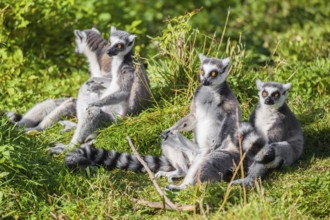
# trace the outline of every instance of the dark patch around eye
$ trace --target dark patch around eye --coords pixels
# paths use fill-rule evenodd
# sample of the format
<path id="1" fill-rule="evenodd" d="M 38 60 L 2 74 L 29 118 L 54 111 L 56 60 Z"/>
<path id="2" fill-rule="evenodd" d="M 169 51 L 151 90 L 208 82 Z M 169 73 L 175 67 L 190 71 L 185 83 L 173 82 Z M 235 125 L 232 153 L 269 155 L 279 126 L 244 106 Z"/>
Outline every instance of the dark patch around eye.
<path id="1" fill-rule="evenodd" d="M 268 96 L 268 92 L 264 90 L 262 93 L 263 98 L 264 97 Z"/>
<path id="2" fill-rule="evenodd" d="M 123 49 L 124 47 L 124 45 L 120 43 L 116 45 L 116 48 L 119 49 Z"/>
<path id="3" fill-rule="evenodd" d="M 274 92 L 270 95 L 273 97 L 278 98 L 280 97 L 280 93 L 277 91 L 278 92 Z"/>

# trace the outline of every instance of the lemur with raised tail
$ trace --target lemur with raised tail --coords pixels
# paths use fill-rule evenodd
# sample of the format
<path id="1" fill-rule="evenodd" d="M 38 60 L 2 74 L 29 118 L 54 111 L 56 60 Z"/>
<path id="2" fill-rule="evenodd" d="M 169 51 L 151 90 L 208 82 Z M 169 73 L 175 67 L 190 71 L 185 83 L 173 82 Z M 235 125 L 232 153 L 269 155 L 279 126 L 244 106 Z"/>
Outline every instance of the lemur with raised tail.
<path id="1" fill-rule="evenodd" d="M 59 121 L 64 117 L 70 116 L 71 117 L 77 115 L 76 110 L 76 104 L 77 100 L 74 98 L 60 98 L 56 99 L 48 99 L 35 105 L 23 115 L 12 112 L 7 113 L 9 120 L 19 126 L 25 127 L 25 131 L 36 130 L 40 131 L 45 129 L 58 121 L 66 127 L 61 131 L 67 131 L 73 128 L 75 124 L 69 121 Z M 88 82 L 88 89 L 93 91 L 97 87 L 101 86 L 107 82 L 111 83 L 111 58 L 107 54 L 107 41 L 103 39 L 96 27 L 91 29 L 83 30 L 74 30 L 76 48 L 75 49 L 75 54 L 84 54 L 88 61 L 90 69 L 91 78 Z"/>
<path id="2" fill-rule="evenodd" d="M 212 151 L 219 149 L 230 155 L 233 154 L 238 155 L 238 151 L 234 144 L 229 144 L 236 141 L 237 123 L 241 122 L 241 113 L 238 101 L 226 81 L 230 62 L 229 58 L 222 59 L 210 58 L 200 54 L 199 57 L 201 62 L 200 73 L 201 84 L 197 89 L 192 100 L 191 105 L 190 113 L 184 117 L 168 129 L 161 133 L 162 141 L 162 156 L 156 157 L 148 155 L 144 157 L 150 169 L 155 172 L 157 177 L 167 177 L 170 183 L 175 178 L 185 177 L 183 181 L 179 186 L 175 185 L 168 185 L 167 189 L 183 189 L 189 185 L 196 182 L 206 158 Z M 86 143 L 85 145 L 70 152 L 65 159 L 67 165 L 71 168 L 83 167 L 83 169 L 89 166 L 102 165 L 109 169 L 113 168 L 128 169 L 135 171 L 144 171 L 142 166 L 135 157 L 127 153 L 119 153 L 114 150 L 110 151 L 94 148 L 92 143 Z M 188 139 L 181 134 L 182 131 L 193 131 L 194 135 L 194 140 Z M 223 142 L 227 142 L 224 146 Z"/>
<path id="3" fill-rule="evenodd" d="M 102 37 L 100 33 L 95 27 L 91 29 L 83 30 L 74 30 L 75 38 L 75 45 L 76 43 L 75 52 L 77 54 L 84 54 L 89 64 L 89 68 L 91 77 L 102 77 L 111 78 L 111 57 L 107 55 L 108 42 L 104 39 Z"/>
<path id="4" fill-rule="evenodd" d="M 116 120 L 117 117 L 139 113 L 147 104 L 150 100 L 150 88 L 149 81 L 142 63 L 134 64 L 133 53 L 134 41 L 136 36 L 112 27 L 109 42 L 110 45 L 107 49 L 107 54 L 112 58 L 111 65 L 111 81 L 102 81 L 102 78 L 94 77 L 89 80 L 80 88 L 78 96 L 77 106 L 78 122 L 77 127 L 69 145 L 59 144 L 49 150 L 52 153 L 60 153 L 75 145 L 84 143 L 95 137 L 97 129 L 102 127 L 106 123 L 110 123 Z"/>
<path id="5" fill-rule="evenodd" d="M 259 97 L 259 103 L 253 112 L 250 117 L 250 122 L 255 131 L 252 131 L 254 135 L 243 137 L 243 151 L 247 152 L 248 168 L 247 166 L 248 174 L 244 179 L 239 179 L 234 181 L 233 184 L 240 184 L 251 185 L 256 177 L 263 177 L 271 170 L 279 168 L 283 166 L 290 166 L 299 159 L 303 151 L 304 143 L 303 133 L 298 120 L 285 102 L 287 98 L 291 83 L 283 84 L 276 82 L 263 82 L 257 79 L 256 83 Z M 258 144 L 255 145 L 256 141 L 251 141 L 251 137 L 255 138 Z M 244 139 L 245 139 L 252 144 L 244 144 Z"/>

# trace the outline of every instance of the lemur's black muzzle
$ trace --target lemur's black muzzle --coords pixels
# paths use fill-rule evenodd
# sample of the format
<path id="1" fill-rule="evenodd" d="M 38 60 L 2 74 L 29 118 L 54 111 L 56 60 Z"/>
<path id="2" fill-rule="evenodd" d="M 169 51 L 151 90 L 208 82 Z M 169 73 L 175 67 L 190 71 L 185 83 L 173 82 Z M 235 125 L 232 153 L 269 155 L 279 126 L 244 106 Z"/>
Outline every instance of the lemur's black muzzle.
<path id="1" fill-rule="evenodd" d="M 273 105 L 274 104 L 274 100 L 270 97 L 268 97 L 266 98 L 264 103 L 267 105 Z"/>
<path id="2" fill-rule="evenodd" d="M 211 84 L 207 79 L 203 79 L 201 83 L 203 84 L 201 85 L 208 86 Z"/>
<path id="3" fill-rule="evenodd" d="M 119 53 L 118 52 L 115 48 L 110 48 L 107 50 L 107 54 L 110 56 L 115 56 Z"/>

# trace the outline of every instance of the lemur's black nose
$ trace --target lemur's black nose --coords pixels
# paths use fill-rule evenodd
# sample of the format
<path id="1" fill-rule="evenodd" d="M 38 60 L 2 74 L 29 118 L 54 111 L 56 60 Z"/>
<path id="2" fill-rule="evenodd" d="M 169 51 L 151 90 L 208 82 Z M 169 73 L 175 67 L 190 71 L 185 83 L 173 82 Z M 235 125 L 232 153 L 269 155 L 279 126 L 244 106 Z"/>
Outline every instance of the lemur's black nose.
<path id="1" fill-rule="evenodd" d="M 264 103 L 267 105 L 273 105 L 274 104 L 274 100 L 270 97 L 268 97 L 266 98 Z"/>
<path id="2" fill-rule="evenodd" d="M 113 48 L 109 48 L 107 51 L 107 53 L 109 56 L 113 56 L 117 55 L 117 51 Z"/>
<path id="3" fill-rule="evenodd" d="M 204 79 L 203 79 L 201 83 L 203 84 L 201 85 L 207 86 L 211 84 L 208 80 Z"/>

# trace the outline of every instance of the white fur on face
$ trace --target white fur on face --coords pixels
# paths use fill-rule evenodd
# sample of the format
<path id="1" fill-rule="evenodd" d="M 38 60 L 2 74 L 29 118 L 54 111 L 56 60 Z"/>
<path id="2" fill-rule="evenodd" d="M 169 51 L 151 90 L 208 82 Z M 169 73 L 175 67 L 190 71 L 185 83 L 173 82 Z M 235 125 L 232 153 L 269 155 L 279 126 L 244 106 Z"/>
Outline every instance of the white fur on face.
<path id="1" fill-rule="evenodd" d="M 227 72 L 220 74 L 219 72 L 221 72 L 224 70 L 219 70 L 218 66 L 213 64 L 207 63 L 208 64 L 204 64 L 202 68 L 205 73 L 205 75 L 204 76 L 200 75 L 200 78 L 201 80 L 208 77 L 210 73 L 214 70 L 218 71 L 218 76 L 216 78 L 211 85 L 218 85 L 224 82 L 227 76 Z"/>
<path id="2" fill-rule="evenodd" d="M 287 95 L 287 92 L 284 96 L 282 93 L 284 92 L 275 87 L 264 87 L 266 88 L 261 89 L 258 94 L 259 94 L 260 104 L 263 106 L 267 106 L 269 108 L 277 109 L 281 107 L 284 103 L 286 99 Z M 274 104 L 272 105 L 268 105 L 264 104 L 265 99 L 269 96 L 276 91 L 278 91 L 280 94 L 280 98 L 278 100 L 274 100 Z M 268 96 L 266 97 L 262 97 L 262 92 L 264 91 L 268 92 Z"/>
<path id="3" fill-rule="evenodd" d="M 130 50 L 131 52 L 131 50 L 134 45 L 133 43 L 132 45 L 128 47 L 126 44 L 127 43 L 118 37 L 116 36 L 112 36 L 111 35 L 110 40 L 112 46 L 117 44 L 120 43 L 121 43 L 125 45 L 125 50 L 119 53 L 118 53 L 117 57 L 118 55 L 121 56 L 125 56 Z"/>
<path id="4" fill-rule="evenodd" d="M 115 36 L 111 36 L 110 39 L 111 45 L 114 45 L 118 43 L 122 43 L 125 44 L 125 42 L 119 38 Z"/>

